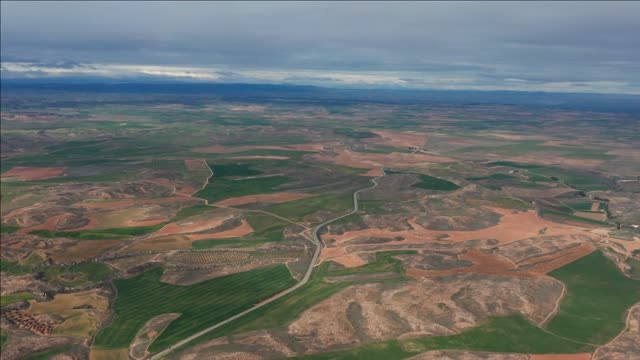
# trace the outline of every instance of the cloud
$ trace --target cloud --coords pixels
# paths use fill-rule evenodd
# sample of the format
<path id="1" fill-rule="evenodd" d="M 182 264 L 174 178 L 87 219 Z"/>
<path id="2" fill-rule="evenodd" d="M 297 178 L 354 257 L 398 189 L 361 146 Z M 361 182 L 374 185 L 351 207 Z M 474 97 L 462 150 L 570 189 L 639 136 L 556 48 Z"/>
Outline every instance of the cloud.
<path id="1" fill-rule="evenodd" d="M 579 88 L 588 91 L 638 91 L 640 85 L 640 2 L 481 2 L 267 2 L 139 2 L 129 3 L 107 2 L 1 2 L 1 50 L 3 63 L 30 64 L 35 69 L 32 74 L 52 74 L 45 65 L 102 64 L 92 71 L 95 76 L 128 76 L 132 73 L 143 73 L 148 76 L 206 81 L 241 80 L 302 82 L 370 86 L 401 86 L 484 87 Z M 90 68 L 75 66 L 75 73 L 91 73 Z M 3 76 L 16 73 L 4 71 Z M 231 72 L 226 75 L 214 71 Z"/>

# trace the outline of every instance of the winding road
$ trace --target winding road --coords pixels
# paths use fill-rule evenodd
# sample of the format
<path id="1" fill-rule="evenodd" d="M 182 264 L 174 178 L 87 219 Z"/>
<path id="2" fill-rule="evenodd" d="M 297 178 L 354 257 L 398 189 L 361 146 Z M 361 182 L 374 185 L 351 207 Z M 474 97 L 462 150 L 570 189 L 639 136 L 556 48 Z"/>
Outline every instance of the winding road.
<path id="1" fill-rule="evenodd" d="M 322 247 L 322 243 L 318 235 L 319 230 L 331 223 L 343 218 L 351 215 L 359 211 L 358 196 L 361 192 L 372 189 L 378 186 L 378 180 L 382 177 L 386 175 L 384 169 L 381 169 L 383 174 L 370 180 L 374 185 L 358 190 L 353 193 L 353 208 L 350 212 L 324 222 L 314 227 L 311 231 L 311 240 L 315 246 L 315 250 L 311 260 L 303 278 L 295 285 L 257 304 L 252 307 L 237 314 L 221 322 L 215 324 L 192 335 L 178 342 L 164 350 L 146 358 L 152 360 L 160 359 L 190 342 L 210 332 L 227 324 L 252 312 L 295 291 L 306 284 L 310 278 L 314 267 L 319 257 Z M 209 168 L 211 174 L 207 179 L 203 189 L 208 184 L 209 180 L 213 174 L 212 170 Z M 206 201 L 207 205 L 215 206 L 210 204 Z"/>

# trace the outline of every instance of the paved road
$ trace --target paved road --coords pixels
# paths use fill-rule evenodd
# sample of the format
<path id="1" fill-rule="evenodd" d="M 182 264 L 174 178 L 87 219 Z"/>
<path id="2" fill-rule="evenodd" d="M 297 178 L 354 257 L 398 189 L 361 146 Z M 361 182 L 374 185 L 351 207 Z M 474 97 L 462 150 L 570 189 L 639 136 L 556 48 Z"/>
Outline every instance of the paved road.
<path id="1" fill-rule="evenodd" d="M 325 226 L 333 222 L 353 214 L 359 211 L 358 198 L 358 194 L 364 191 L 372 189 L 379 185 L 377 180 L 386 174 L 382 168 L 383 175 L 372 179 L 373 185 L 369 187 L 358 190 L 354 192 L 353 197 L 354 206 L 352 211 L 348 213 L 332 219 L 318 225 L 313 228 L 311 234 L 311 240 L 316 247 L 308 268 L 303 278 L 294 286 L 277 294 L 270 298 L 257 304 L 252 307 L 225 320 L 196 333 L 180 341 L 166 349 L 148 358 L 150 360 L 155 360 L 160 359 L 195 339 L 204 335 L 235 320 L 244 316 L 270 303 L 291 293 L 306 284 L 309 280 L 319 256 L 322 248 L 322 244 L 318 236 L 319 230 Z"/>

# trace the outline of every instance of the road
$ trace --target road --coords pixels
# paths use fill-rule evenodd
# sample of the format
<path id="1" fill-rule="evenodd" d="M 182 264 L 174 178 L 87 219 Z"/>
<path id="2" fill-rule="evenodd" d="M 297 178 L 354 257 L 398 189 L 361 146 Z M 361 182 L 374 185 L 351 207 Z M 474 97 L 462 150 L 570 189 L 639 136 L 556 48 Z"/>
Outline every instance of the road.
<path id="1" fill-rule="evenodd" d="M 146 359 L 153 360 L 160 359 L 190 342 L 210 332 L 227 324 L 252 312 L 259 309 L 264 306 L 293 292 L 303 286 L 309 281 L 315 265 L 319 257 L 322 248 L 322 244 L 318 236 L 319 230 L 331 223 L 355 213 L 359 211 L 358 196 L 361 192 L 372 189 L 378 186 L 377 180 L 387 174 L 382 168 L 383 175 L 370 180 L 374 185 L 353 192 L 353 201 L 354 205 L 352 211 L 340 216 L 321 223 L 313 228 L 311 234 L 311 240 L 316 247 L 308 268 L 303 278 L 295 285 L 279 293 L 268 299 L 257 304 L 252 307 L 233 316 L 225 320 L 198 332 L 182 340 L 162 351 Z"/>

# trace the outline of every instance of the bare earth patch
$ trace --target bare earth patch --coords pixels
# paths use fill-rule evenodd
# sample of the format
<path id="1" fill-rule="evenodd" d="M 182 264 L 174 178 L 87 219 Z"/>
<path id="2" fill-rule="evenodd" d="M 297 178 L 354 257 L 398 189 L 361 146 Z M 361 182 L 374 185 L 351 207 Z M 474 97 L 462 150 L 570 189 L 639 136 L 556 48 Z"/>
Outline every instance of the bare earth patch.
<path id="1" fill-rule="evenodd" d="M 17 178 L 23 181 L 39 180 L 44 179 L 52 178 L 60 176 L 64 171 L 66 167 L 14 167 L 2 174 L 2 178 Z"/>
<path id="2" fill-rule="evenodd" d="M 258 202 L 280 203 L 306 198 L 315 195 L 309 194 L 289 192 L 281 192 L 279 193 L 268 194 L 250 195 L 226 199 L 221 201 L 216 202 L 214 205 L 219 206 L 235 206 Z"/>
<path id="3" fill-rule="evenodd" d="M 536 354 L 530 356 L 530 360 L 591 360 L 591 353 L 581 353 L 579 354 Z"/>
<path id="4" fill-rule="evenodd" d="M 350 240 L 361 238 L 384 238 L 393 239 L 399 237 L 404 239 L 400 241 L 394 241 L 394 245 L 418 245 L 430 243 L 454 243 L 471 240 L 488 239 L 495 239 L 498 243 L 503 244 L 537 236 L 542 229 L 549 235 L 567 235 L 581 233 L 584 229 L 577 226 L 565 224 L 558 224 L 542 218 L 538 217 L 535 211 L 519 211 L 497 208 L 489 208 L 502 216 L 498 225 L 472 231 L 445 231 L 425 229 L 412 219 L 408 221 L 413 230 L 391 231 L 387 229 L 368 229 L 345 232 L 341 235 L 323 235 L 323 241 L 331 240 L 333 244 L 323 249 L 320 257 L 321 261 L 330 259 L 346 266 L 354 266 L 353 257 L 349 256 L 353 251 L 353 245 L 347 244 Z M 374 245 L 361 244 L 356 246 L 358 251 L 363 251 Z M 345 256 L 349 261 L 342 260 Z"/>
<path id="5" fill-rule="evenodd" d="M 166 225 L 159 230 L 154 234 L 154 237 L 198 232 L 207 230 L 212 229 L 221 225 L 225 221 L 232 217 L 226 216 L 224 217 L 217 217 L 209 219 L 198 221 L 183 221 L 179 223 L 171 223 Z"/>
<path id="6" fill-rule="evenodd" d="M 235 228 L 227 230 L 214 233 L 196 234 L 191 234 L 186 236 L 193 241 L 201 240 L 214 239 L 218 239 L 233 238 L 245 236 L 253 232 L 254 230 L 248 222 L 242 218 L 241 225 Z"/>

